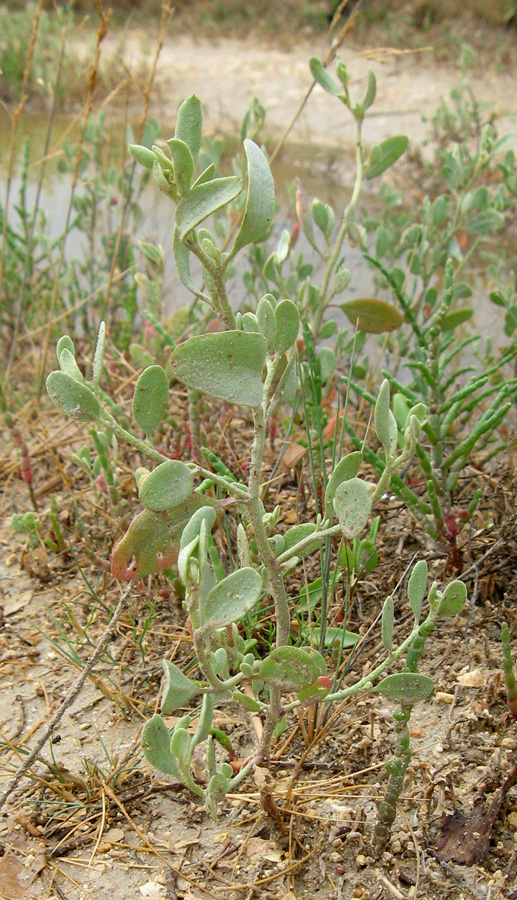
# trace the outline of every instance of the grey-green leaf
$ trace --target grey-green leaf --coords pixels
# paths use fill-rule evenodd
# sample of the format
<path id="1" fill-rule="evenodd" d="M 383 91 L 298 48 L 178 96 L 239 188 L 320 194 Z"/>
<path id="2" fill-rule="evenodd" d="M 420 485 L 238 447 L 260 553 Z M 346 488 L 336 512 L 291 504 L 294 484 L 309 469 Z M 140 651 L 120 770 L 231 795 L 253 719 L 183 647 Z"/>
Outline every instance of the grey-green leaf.
<path id="1" fill-rule="evenodd" d="M 389 652 L 391 652 L 393 645 L 394 613 L 394 605 L 393 596 L 387 596 L 383 606 L 381 628 L 382 639 L 385 649 Z"/>
<path id="2" fill-rule="evenodd" d="M 84 377 L 76 362 L 75 357 L 71 351 L 66 347 L 64 347 L 61 352 L 59 358 L 60 369 L 76 381 L 82 383 L 84 382 Z"/>
<path id="3" fill-rule="evenodd" d="M 162 715 L 169 715 L 190 702 L 200 691 L 200 685 L 187 677 L 178 667 L 168 660 L 163 659 L 164 677 L 164 685 L 161 703 L 161 711 Z"/>
<path id="4" fill-rule="evenodd" d="M 181 282 L 193 293 L 197 295 L 198 291 L 192 279 L 190 271 L 190 252 L 186 246 L 181 242 L 177 225 L 174 230 L 173 239 L 173 249 L 177 271 Z"/>
<path id="5" fill-rule="evenodd" d="M 276 353 L 283 353 L 291 347 L 292 347 L 296 340 L 298 335 L 300 320 L 298 309 L 291 300 L 286 299 L 279 302 L 275 309 L 276 333 L 274 347 Z"/>
<path id="6" fill-rule="evenodd" d="M 188 386 L 228 402 L 253 407 L 261 406 L 262 398 L 262 372 L 265 361 L 267 346 L 266 340 L 261 334 L 238 331 L 225 332 L 195 336 L 177 347 L 172 356 L 172 367 L 175 377 Z"/>
<path id="7" fill-rule="evenodd" d="M 246 567 L 235 571 L 214 586 L 200 604 L 201 621 L 202 627 L 211 630 L 223 627 L 239 621 L 245 614 L 251 610 L 258 601 L 262 592 L 262 581 L 259 573 L 251 567 Z"/>
<path id="8" fill-rule="evenodd" d="M 63 371 L 53 371 L 48 377 L 46 383 L 47 391 L 52 402 L 58 408 L 66 415 L 72 418 L 83 421 L 97 421 L 101 412 L 101 408 L 99 402 L 91 390 Z"/>
<path id="9" fill-rule="evenodd" d="M 161 366 L 155 365 L 149 367 L 142 372 L 136 384 L 133 398 L 132 413 L 136 423 L 148 437 L 152 435 L 163 417 L 167 408 L 169 393 L 168 377 Z"/>
<path id="10" fill-rule="evenodd" d="M 315 81 L 321 85 L 325 91 L 332 95 L 342 98 L 344 95 L 343 88 L 327 73 L 319 59 L 312 57 L 309 63 L 311 73 Z"/>
<path id="11" fill-rule="evenodd" d="M 409 142 L 407 136 L 397 135 L 389 138 L 379 144 L 372 147 L 365 171 L 365 178 L 370 179 L 377 177 L 389 168 L 407 149 Z"/>
<path id="12" fill-rule="evenodd" d="M 333 514 L 333 502 L 337 488 L 343 482 L 355 477 L 359 470 L 363 460 L 363 454 L 359 451 L 355 451 L 342 458 L 334 469 L 328 481 L 325 496 L 325 518 L 330 519 Z"/>
<path id="13" fill-rule="evenodd" d="M 467 597 L 467 590 L 466 586 L 462 581 L 456 580 L 447 585 L 444 591 L 437 610 L 437 614 L 441 616 L 448 617 L 454 616 L 464 608 Z"/>
<path id="14" fill-rule="evenodd" d="M 73 341 L 68 335 L 62 335 L 59 339 L 56 346 L 56 354 L 58 362 L 59 363 L 61 353 L 65 348 L 69 350 L 75 359 L 75 349 Z"/>
<path id="15" fill-rule="evenodd" d="M 106 325 L 104 321 L 101 321 L 99 328 L 93 363 L 93 383 L 96 388 L 101 378 L 105 350 L 106 330 Z"/>
<path id="16" fill-rule="evenodd" d="M 190 150 L 195 166 L 197 165 L 202 133 L 202 115 L 201 104 L 196 95 L 190 95 L 181 105 L 179 109 L 175 130 L 175 137 L 187 144 Z"/>
<path id="17" fill-rule="evenodd" d="M 256 314 L 260 329 L 267 341 L 271 348 L 274 344 L 276 333 L 276 322 L 275 311 L 267 295 L 264 295 L 258 303 Z"/>
<path id="18" fill-rule="evenodd" d="M 283 646 L 274 649 L 262 662 L 258 674 L 258 678 L 289 691 L 298 691 L 312 684 L 321 676 L 326 676 L 326 667 L 324 659 L 317 651 L 291 646 Z"/>
<path id="19" fill-rule="evenodd" d="M 408 581 L 407 589 L 408 599 L 416 621 L 419 622 L 421 613 L 422 604 L 426 593 L 428 572 L 427 562 L 424 560 L 419 560 L 414 566 Z"/>
<path id="20" fill-rule="evenodd" d="M 163 719 L 159 714 L 155 714 L 143 727 L 141 738 L 141 743 L 144 755 L 148 762 L 162 773 L 179 777 L 179 773 L 176 761 L 170 750 L 171 737 Z"/>
<path id="21" fill-rule="evenodd" d="M 373 688 L 373 692 L 379 693 L 387 699 L 404 703 L 409 705 L 413 705 L 426 699 L 431 695 L 434 689 L 434 683 L 430 677 L 417 673 L 401 673 L 388 676 Z"/>
<path id="22" fill-rule="evenodd" d="M 159 465 L 142 481 L 139 490 L 139 497 L 143 505 L 147 508 L 154 511 L 164 511 L 179 505 L 189 497 L 192 492 L 194 476 L 191 470 L 185 464 L 178 460 L 168 460 Z"/>
<path id="23" fill-rule="evenodd" d="M 357 478 L 352 478 L 341 483 L 336 489 L 333 502 L 334 508 L 340 522 L 342 531 L 345 538 L 350 539 L 360 534 L 366 525 L 372 508 L 372 493 L 367 483 Z"/>
<path id="24" fill-rule="evenodd" d="M 183 141 L 177 138 L 173 138 L 167 141 L 170 150 L 174 168 L 174 175 L 175 181 L 181 195 L 184 196 L 190 188 L 193 179 L 195 168 L 194 160 L 191 152 L 187 144 Z"/>
<path id="25" fill-rule="evenodd" d="M 260 148 L 251 140 L 247 138 L 244 142 L 244 149 L 247 157 L 248 177 L 248 191 L 246 205 L 242 223 L 234 243 L 233 251 L 237 251 L 244 246 L 264 238 L 268 231 L 275 209 L 275 194 L 273 178 L 266 157 Z"/>
<path id="26" fill-rule="evenodd" d="M 384 448 L 388 458 L 393 457 L 397 449 L 398 431 L 396 421 L 390 409 L 390 388 L 388 380 L 384 379 L 381 385 L 375 407 L 374 416 L 374 423 L 377 436 Z"/>
<path id="27" fill-rule="evenodd" d="M 229 203 L 237 197 L 242 188 L 242 183 L 240 178 L 236 176 L 228 176 L 199 184 L 192 188 L 179 202 L 176 211 L 176 223 L 181 241 L 183 241 L 188 233 L 216 211 Z"/>

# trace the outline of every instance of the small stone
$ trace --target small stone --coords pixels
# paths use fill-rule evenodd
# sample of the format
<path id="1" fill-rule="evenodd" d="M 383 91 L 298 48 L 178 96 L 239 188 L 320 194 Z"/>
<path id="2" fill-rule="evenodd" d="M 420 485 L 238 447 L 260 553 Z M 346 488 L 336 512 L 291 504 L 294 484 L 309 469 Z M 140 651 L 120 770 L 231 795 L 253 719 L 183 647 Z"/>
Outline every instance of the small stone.
<path id="1" fill-rule="evenodd" d="M 478 668 L 459 675 L 457 678 L 459 684 L 464 687 L 480 687 L 487 683 L 486 675 L 482 669 Z"/>
<path id="2" fill-rule="evenodd" d="M 501 741 L 501 747 L 506 748 L 514 751 L 517 747 L 517 740 L 513 737 L 504 737 Z"/>
<path id="3" fill-rule="evenodd" d="M 366 867 L 367 863 L 367 859 L 365 855 L 361 854 L 358 854 L 355 859 L 356 864 L 357 866 L 362 868 Z"/>
<path id="4" fill-rule="evenodd" d="M 513 811 L 508 814 L 507 819 L 507 820 L 509 824 L 512 828 L 517 828 L 517 811 Z"/>
<path id="5" fill-rule="evenodd" d="M 290 525 L 294 525 L 298 520 L 298 513 L 294 510 L 289 510 L 284 514 L 283 520 L 286 524 Z"/>
<path id="6" fill-rule="evenodd" d="M 448 704 L 452 704 L 454 702 L 455 698 L 454 694 L 449 693 L 441 691 L 436 691 L 434 697 L 436 702 L 440 702 Z"/>

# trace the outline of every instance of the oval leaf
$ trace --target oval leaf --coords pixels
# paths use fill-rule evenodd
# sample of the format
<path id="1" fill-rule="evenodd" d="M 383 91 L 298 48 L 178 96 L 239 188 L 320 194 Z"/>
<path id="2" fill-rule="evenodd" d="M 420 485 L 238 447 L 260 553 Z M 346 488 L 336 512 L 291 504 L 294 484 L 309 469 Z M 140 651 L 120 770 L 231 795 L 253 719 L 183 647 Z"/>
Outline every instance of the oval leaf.
<path id="1" fill-rule="evenodd" d="M 276 353 L 283 353 L 291 347 L 292 347 L 296 340 L 298 335 L 300 320 L 298 309 L 291 300 L 285 299 L 278 304 L 275 309 L 276 332 L 274 346 Z"/>
<path id="2" fill-rule="evenodd" d="M 151 765 L 163 773 L 179 778 L 179 772 L 176 761 L 170 750 L 171 736 L 162 718 L 159 714 L 155 714 L 143 727 L 141 738 L 141 744 L 145 758 Z"/>
<path id="3" fill-rule="evenodd" d="M 389 652 L 391 652 L 393 644 L 394 614 L 394 603 L 393 598 L 390 594 L 386 599 L 383 606 L 381 627 L 382 639 L 385 649 Z"/>
<path id="4" fill-rule="evenodd" d="M 299 691 L 313 684 L 318 677 L 326 675 L 326 666 L 323 657 L 316 651 L 289 646 L 276 648 L 261 663 L 257 677 L 271 684 L 279 686 L 284 690 Z"/>
<path id="5" fill-rule="evenodd" d="M 176 348 L 172 355 L 172 369 L 176 378 L 188 386 L 228 402 L 253 407 L 261 406 L 262 398 L 262 372 L 265 361 L 267 342 L 261 334 L 237 331 L 225 332 L 196 336 L 188 340 Z"/>
<path id="6" fill-rule="evenodd" d="M 325 496 L 325 518 L 327 519 L 331 517 L 333 513 L 333 502 L 337 488 L 343 482 L 355 477 L 359 470 L 363 460 L 363 454 L 359 451 L 355 451 L 342 458 L 334 469 L 328 481 Z"/>
<path id="7" fill-rule="evenodd" d="M 220 178 L 194 186 L 180 201 L 176 210 L 176 225 L 178 229 L 180 240 L 183 241 L 188 233 L 216 211 L 229 203 L 237 197 L 242 188 L 241 179 L 236 176 Z"/>
<path id="8" fill-rule="evenodd" d="M 234 242 L 233 253 L 246 245 L 263 239 L 267 232 L 275 210 L 275 197 L 274 182 L 267 159 L 261 149 L 251 140 L 247 138 L 244 142 L 244 149 L 247 157 L 248 177 L 248 191 L 246 205 L 242 224 Z"/>
<path id="9" fill-rule="evenodd" d="M 52 403 L 66 415 L 72 418 L 82 421 L 97 421 L 100 415 L 101 409 L 99 402 L 91 390 L 85 385 L 77 381 L 70 375 L 61 371 L 54 371 L 47 377 L 46 388 Z M 62 356 L 68 351 L 63 350 Z"/>
<path id="10" fill-rule="evenodd" d="M 442 331 L 451 331 L 468 320 L 473 316 L 473 309 L 465 308 L 449 313 L 442 318 L 440 324 Z"/>
<path id="11" fill-rule="evenodd" d="M 347 301 L 340 306 L 351 323 L 356 326 L 359 331 L 375 334 L 392 331 L 396 328 L 400 327 L 405 319 L 398 309 L 386 301 L 374 298 L 361 298 Z"/>
<path id="12" fill-rule="evenodd" d="M 258 601 L 262 592 L 262 580 L 258 572 L 249 566 L 235 571 L 214 586 L 200 603 L 200 608 L 202 628 L 211 631 L 239 621 Z"/>
<path id="13" fill-rule="evenodd" d="M 349 539 L 359 535 L 366 525 L 372 508 L 372 494 L 368 484 L 359 478 L 353 478 L 341 483 L 336 490 L 333 503 L 335 511 L 339 519 L 344 536 Z"/>
<path id="14" fill-rule="evenodd" d="M 340 97 L 344 97 L 343 89 L 325 70 L 320 60 L 314 57 L 310 59 L 309 64 L 311 73 L 315 81 L 320 84 L 325 91 L 334 96 Z"/>
<path id="15" fill-rule="evenodd" d="M 143 371 L 138 379 L 133 397 L 132 412 L 136 424 L 144 431 L 147 436 L 151 436 L 159 424 L 167 408 L 169 396 L 169 388 L 167 375 L 161 366 L 155 365 L 149 367 Z"/>
<path id="16" fill-rule="evenodd" d="M 131 523 L 127 532 L 117 543 L 112 551 L 111 562 L 111 571 L 115 578 L 126 581 L 143 578 L 175 565 L 178 557 L 181 535 L 195 510 L 208 501 L 193 493 L 184 503 L 167 512 L 156 512 L 145 510 L 136 516 Z"/>
<path id="17" fill-rule="evenodd" d="M 174 168 L 174 179 L 181 195 L 184 196 L 190 188 L 194 174 L 195 168 L 194 160 L 191 152 L 187 144 L 183 141 L 177 138 L 173 138 L 167 141 L 170 150 Z"/>
<path id="18" fill-rule="evenodd" d="M 200 685 L 187 677 L 178 667 L 168 660 L 163 659 L 164 677 L 164 685 L 161 703 L 161 711 L 162 715 L 169 715 L 179 708 L 184 706 L 200 692 Z"/>
<path id="19" fill-rule="evenodd" d="M 388 676 L 384 679 L 371 690 L 374 692 L 379 693 L 387 699 L 396 701 L 410 705 L 413 705 L 426 699 L 431 695 L 434 689 L 434 684 L 431 678 L 422 674 L 414 673 L 401 673 Z"/>
<path id="20" fill-rule="evenodd" d="M 194 94 L 189 97 L 180 105 L 175 129 L 175 137 L 185 143 L 189 147 L 195 166 L 197 165 L 202 133 L 202 113 L 201 104 L 199 98 Z"/>
<path id="21" fill-rule="evenodd" d="M 155 511 L 162 511 L 170 509 L 184 502 L 192 493 L 194 477 L 192 472 L 185 464 L 178 460 L 167 460 L 151 472 L 143 481 L 139 493 L 139 497 L 143 505 L 148 509 Z"/>
<path id="22" fill-rule="evenodd" d="M 466 586 L 463 582 L 456 580 L 447 585 L 444 591 L 437 610 L 437 614 L 441 616 L 448 617 L 454 616 L 464 608 L 467 597 L 467 591 Z"/>
<path id="23" fill-rule="evenodd" d="M 372 147 L 364 174 L 367 179 L 375 178 L 386 170 L 404 153 L 408 146 L 409 142 L 407 136 L 398 135 L 389 138 L 379 144 Z"/>
<path id="24" fill-rule="evenodd" d="M 416 621 L 419 622 L 421 613 L 422 604 L 426 593 L 428 572 L 427 562 L 424 560 L 419 560 L 415 565 L 408 581 L 407 589 L 407 593 L 410 605 L 415 617 Z"/>

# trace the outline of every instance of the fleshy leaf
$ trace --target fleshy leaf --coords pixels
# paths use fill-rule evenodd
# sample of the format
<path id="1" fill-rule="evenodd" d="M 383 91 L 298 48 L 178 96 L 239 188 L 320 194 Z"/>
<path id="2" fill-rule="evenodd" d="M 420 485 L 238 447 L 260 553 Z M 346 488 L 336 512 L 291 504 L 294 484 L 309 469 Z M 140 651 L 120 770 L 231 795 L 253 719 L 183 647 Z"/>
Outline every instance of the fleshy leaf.
<path id="1" fill-rule="evenodd" d="M 419 622 L 421 613 L 422 604 L 426 593 L 428 572 L 427 562 L 424 560 L 419 560 L 414 566 L 408 581 L 407 589 L 407 593 L 410 605 L 415 617 L 416 621 Z"/>
<path id="2" fill-rule="evenodd" d="M 412 705 L 427 699 L 432 693 L 434 689 L 434 683 L 430 677 L 417 673 L 404 673 L 389 675 L 373 688 L 372 691 L 379 693 L 387 699 Z"/>
<path id="3" fill-rule="evenodd" d="M 357 474 L 363 461 L 363 454 L 359 451 L 355 451 L 342 458 L 334 469 L 328 481 L 325 496 L 325 518 L 328 519 L 332 517 L 333 513 L 333 502 L 336 490 L 341 483 L 355 477 Z"/>
<path id="4" fill-rule="evenodd" d="M 251 140 L 247 138 L 244 141 L 244 149 L 247 157 L 248 179 L 248 189 L 246 205 L 242 223 L 235 240 L 233 250 L 236 251 L 246 245 L 262 239 L 266 235 L 275 210 L 275 194 L 273 178 L 266 157 L 260 148 Z"/>
<path id="5" fill-rule="evenodd" d="M 461 581 L 455 580 L 448 585 L 443 592 L 443 595 L 438 605 L 437 614 L 441 616 L 448 617 L 454 616 L 463 609 L 467 598 L 467 589 L 465 584 Z"/>
<path id="6" fill-rule="evenodd" d="M 163 693 L 161 703 L 161 711 L 162 715 L 169 715 L 179 708 L 184 706 L 200 692 L 200 685 L 187 677 L 178 667 L 168 660 L 163 659 L 164 677 L 164 682 Z"/>
<path id="7" fill-rule="evenodd" d="M 171 736 L 160 714 L 155 714 L 143 727 L 141 738 L 141 744 L 145 758 L 150 764 L 164 774 L 172 775 L 179 778 L 179 773 L 176 761 L 170 750 Z"/>
<path id="8" fill-rule="evenodd" d="M 194 186 L 179 202 L 176 211 L 176 225 L 178 229 L 180 240 L 183 241 L 188 233 L 216 211 L 229 203 L 237 197 L 242 188 L 241 178 L 235 176 L 222 177 Z"/>
<path id="9" fill-rule="evenodd" d="M 300 320 L 298 309 L 291 300 L 286 299 L 279 302 L 275 309 L 276 333 L 274 347 L 276 353 L 283 353 L 291 347 L 292 347 L 296 340 L 298 335 Z"/>
<path id="10" fill-rule="evenodd" d="M 398 430 L 396 421 L 394 416 L 390 409 L 390 388 L 388 380 L 384 379 L 379 390 L 374 412 L 374 423 L 377 436 L 384 448 L 388 458 L 392 458 L 396 451 L 398 439 Z"/>
<path id="11" fill-rule="evenodd" d="M 100 415 L 101 409 L 99 402 L 91 390 L 85 385 L 79 382 L 67 373 L 60 371 L 53 371 L 48 377 L 46 383 L 47 392 L 54 405 L 69 417 L 82 421 L 97 421 Z"/>
<path id="12" fill-rule="evenodd" d="M 185 464 L 178 460 L 167 460 L 152 471 L 143 481 L 139 491 L 139 497 L 143 505 L 148 509 L 155 511 L 163 511 L 177 506 L 185 501 L 192 494 L 194 476 L 192 472 Z"/>
<path id="13" fill-rule="evenodd" d="M 197 295 L 198 291 L 192 279 L 190 269 L 190 252 L 186 246 L 181 242 L 177 226 L 174 228 L 173 241 L 173 250 L 176 266 L 180 280 L 191 292 Z"/>
<path id="14" fill-rule="evenodd" d="M 342 98 L 344 94 L 343 88 L 327 73 L 319 59 L 312 57 L 309 63 L 311 73 L 315 81 L 320 84 L 327 93 Z"/>
<path id="15" fill-rule="evenodd" d="M 183 141 L 177 138 L 173 138 L 167 141 L 170 150 L 174 168 L 174 179 L 181 195 L 183 196 L 189 191 L 192 181 L 195 169 L 195 163 L 188 145 Z"/>
<path id="16" fill-rule="evenodd" d="M 195 336 L 177 347 L 171 358 L 173 373 L 177 379 L 189 387 L 226 401 L 252 407 L 260 406 L 262 399 L 262 372 L 265 360 L 267 345 L 266 339 L 260 334 L 240 331 L 229 331 Z"/>
<path id="17" fill-rule="evenodd" d="M 136 384 L 133 398 L 132 413 L 136 423 L 148 437 L 152 435 L 163 417 L 167 408 L 169 396 L 169 388 L 167 375 L 161 366 L 155 365 L 147 368 L 140 375 Z"/>
<path id="18" fill-rule="evenodd" d="M 251 567 L 236 570 L 214 586 L 201 601 L 200 608 L 202 627 L 211 630 L 223 627 L 238 621 L 257 603 L 262 592 L 262 580 L 259 573 Z"/>
<path id="19" fill-rule="evenodd" d="M 394 614 L 394 605 L 393 596 L 387 596 L 383 606 L 381 627 L 382 639 L 385 649 L 389 652 L 391 652 L 393 644 Z"/>
<path id="20" fill-rule="evenodd" d="M 95 387 L 98 385 L 101 377 L 104 358 L 106 334 L 106 325 L 104 321 L 101 321 L 99 328 L 93 363 L 93 383 Z"/>
<path id="21" fill-rule="evenodd" d="M 345 630 L 343 634 L 343 628 L 333 626 L 335 627 L 327 627 L 325 631 L 324 645 L 327 649 L 335 644 L 342 645 L 345 650 L 355 646 L 359 639 L 359 634 Z M 313 637 L 315 641 L 319 641 L 321 632 L 321 628 L 313 628 L 312 631 Z"/>
<path id="22" fill-rule="evenodd" d="M 194 163 L 196 167 L 201 143 L 202 129 L 202 116 L 201 103 L 197 96 L 193 94 L 181 103 L 179 107 L 175 130 L 175 137 L 185 143 L 189 147 Z"/>
<path id="23" fill-rule="evenodd" d="M 349 539 L 359 535 L 366 525 L 372 508 L 372 493 L 368 484 L 359 478 L 352 478 L 341 483 L 336 490 L 333 503 L 335 511 L 339 519 L 344 536 Z"/>
<path id="24" fill-rule="evenodd" d="M 274 649 L 261 663 L 257 677 L 271 684 L 279 686 L 284 690 L 293 691 L 299 691 L 313 684 L 318 677 L 326 675 L 326 667 L 324 659 L 317 651 L 288 646 L 283 646 Z"/>
<path id="25" fill-rule="evenodd" d="M 68 348 L 64 347 L 60 353 L 59 360 L 60 369 L 76 381 L 84 384 L 84 377 L 75 360 L 75 356 Z"/>
<path id="26" fill-rule="evenodd" d="M 256 314 L 261 332 L 267 340 L 271 348 L 274 344 L 276 333 L 276 320 L 274 308 L 269 299 L 268 295 L 264 295 L 258 303 Z"/>
<path id="27" fill-rule="evenodd" d="M 65 348 L 69 350 L 75 358 L 75 347 L 73 341 L 69 335 L 62 335 L 59 339 L 56 346 L 56 354 L 58 362 L 59 363 L 61 353 Z"/>
<path id="28" fill-rule="evenodd" d="M 200 536 L 202 523 L 206 520 L 206 525 L 207 531 L 211 531 L 216 521 L 216 513 L 214 509 L 207 505 L 203 505 L 192 514 L 181 535 L 180 544 L 180 549 L 187 547 L 195 538 Z"/>
<path id="29" fill-rule="evenodd" d="M 449 313 L 441 319 L 440 324 L 442 331 L 451 331 L 470 319 L 473 315 L 473 310 L 469 308 L 464 308 Z"/>
<path id="30" fill-rule="evenodd" d="M 359 298 L 339 304 L 349 320 L 360 331 L 375 334 L 392 331 L 400 326 L 404 320 L 403 316 L 398 309 L 386 301 L 374 298 Z"/>
<path id="31" fill-rule="evenodd" d="M 312 534 L 316 529 L 315 523 L 306 522 L 292 527 L 283 535 L 284 541 L 284 550 L 289 550 L 298 543 Z M 321 540 L 317 539 L 308 545 L 304 550 L 300 551 L 300 555 L 303 556 L 310 554 L 321 545 Z"/>
<path id="32" fill-rule="evenodd" d="M 202 504 L 206 504 L 206 499 L 193 493 L 184 503 L 167 512 L 154 512 L 150 510 L 144 510 L 133 519 L 126 534 L 118 541 L 113 550 L 111 560 L 111 571 L 116 578 L 123 581 L 144 578 L 151 574 L 161 571 L 176 564 L 180 547 L 180 540 L 183 530 L 189 521 L 194 511 Z"/>
<path id="33" fill-rule="evenodd" d="M 407 149 L 409 142 L 408 137 L 401 135 L 397 135 L 389 138 L 379 144 L 372 146 L 364 174 L 367 179 L 371 179 L 377 177 L 389 168 Z"/>

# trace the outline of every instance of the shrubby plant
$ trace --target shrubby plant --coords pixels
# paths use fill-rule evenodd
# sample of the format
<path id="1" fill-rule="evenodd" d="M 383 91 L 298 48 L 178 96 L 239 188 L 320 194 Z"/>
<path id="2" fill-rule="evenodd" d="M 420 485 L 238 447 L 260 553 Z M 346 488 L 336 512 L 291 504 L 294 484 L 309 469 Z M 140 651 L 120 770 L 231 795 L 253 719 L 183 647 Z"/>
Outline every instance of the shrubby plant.
<path id="1" fill-rule="evenodd" d="M 467 593 L 462 582 L 451 582 L 442 593 L 434 582 L 428 591 L 427 565 L 422 561 L 413 569 L 407 589 L 414 622 L 402 643 L 394 646 L 394 597 L 385 598 L 382 617 L 383 658 L 374 669 L 351 686 L 342 687 L 339 671 L 329 671 L 325 655 L 310 644 L 309 636 L 295 647 L 291 641 L 291 575 L 299 569 L 302 560 L 335 539 L 350 547 L 354 565 L 360 565 L 361 538 L 377 502 L 414 456 L 428 417 L 425 405 L 419 402 L 409 407 L 401 434 L 390 406 L 390 382 L 384 380 L 375 399 L 374 426 L 383 454 L 383 466 L 375 481 L 360 475 L 367 448 L 336 456 L 325 478 L 322 507 L 313 520 L 280 530 L 281 506 L 268 510 L 264 504 L 266 438 L 273 415 L 280 407 L 294 404 L 298 389 L 298 341 L 303 296 L 296 302 L 279 291 L 263 293 L 254 312 L 233 312 L 226 287 L 232 261 L 242 249 L 261 241 L 270 229 L 275 209 L 274 183 L 267 160 L 259 145 L 246 137 L 247 191 L 241 203 L 242 179 L 236 175 L 214 177 L 213 162 L 199 172 L 202 122 L 200 101 L 193 95 L 180 106 L 174 137 L 167 141 L 169 153 L 158 147 L 131 146 L 131 155 L 151 172 L 159 187 L 175 203 L 174 254 L 179 276 L 188 289 L 224 323 L 225 331 L 213 332 L 199 323 L 198 333 L 174 347 L 167 366 L 148 365 L 136 381 L 132 405 L 133 428 L 122 424 L 101 389 L 105 343 L 105 326 L 100 327 L 91 380 L 86 381 L 76 361 L 74 342 L 64 335 L 57 344 L 58 369 L 49 375 L 46 386 L 51 400 L 64 414 L 131 444 L 154 468 L 138 467 L 134 475 L 143 508 L 112 552 L 112 573 L 123 581 L 175 570 L 183 586 L 199 679 L 188 678 L 177 666 L 166 659 L 161 711 L 145 725 L 141 741 L 145 756 L 159 771 L 175 776 L 201 798 L 214 816 L 218 800 L 238 785 L 256 766 L 268 766 L 273 739 L 285 729 L 289 712 L 323 701 L 327 704 L 370 690 L 402 704 L 405 710 L 431 693 L 433 681 L 417 672 L 417 664 L 426 638 L 440 616 L 452 616 L 462 608 Z M 187 387 L 193 404 L 199 394 L 248 409 L 254 433 L 246 480 L 237 480 L 212 453 L 203 455 L 214 471 L 198 459 L 191 462 L 165 458 L 153 445 L 153 437 L 168 410 L 170 382 Z M 213 728 L 214 706 L 228 698 L 263 717 L 263 734 L 252 758 L 237 773 L 216 753 L 216 743 L 228 744 L 228 738 Z M 266 597 L 271 599 L 275 629 L 274 648 L 260 657 L 254 638 L 244 638 L 239 625 Z M 226 251 L 206 226 L 213 214 L 237 201 L 243 213 Z M 377 174 L 401 153 L 401 142 L 372 150 L 366 168 Z M 193 776 L 191 764 L 201 745 L 205 745 L 206 781 L 201 785 Z M 179 718 L 171 734 L 164 718 L 194 701 L 200 703 L 199 711 Z M 219 541 L 213 538 L 223 510 L 233 525 Z M 203 288 L 196 285 L 191 274 L 192 256 L 202 263 Z M 340 253 L 339 237 L 326 269 L 329 283 Z M 341 229 L 356 235 L 357 226 L 349 209 Z M 318 306 L 311 309 L 314 338 L 321 334 Z M 406 671 L 385 675 L 406 653 Z M 342 99 L 350 106 L 344 73 L 341 69 Z M 371 103 L 374 86 L 371 77 L 363 111 Z M 393 809 L 394 789 L 385 802 Z M 190 726 L 195 718 L 198 726 L 192 736 Z M 370 545 L 375 541 L 376 529 L 369 534 Z M 362 114 L 353 106 L 359 124 Z"/>

